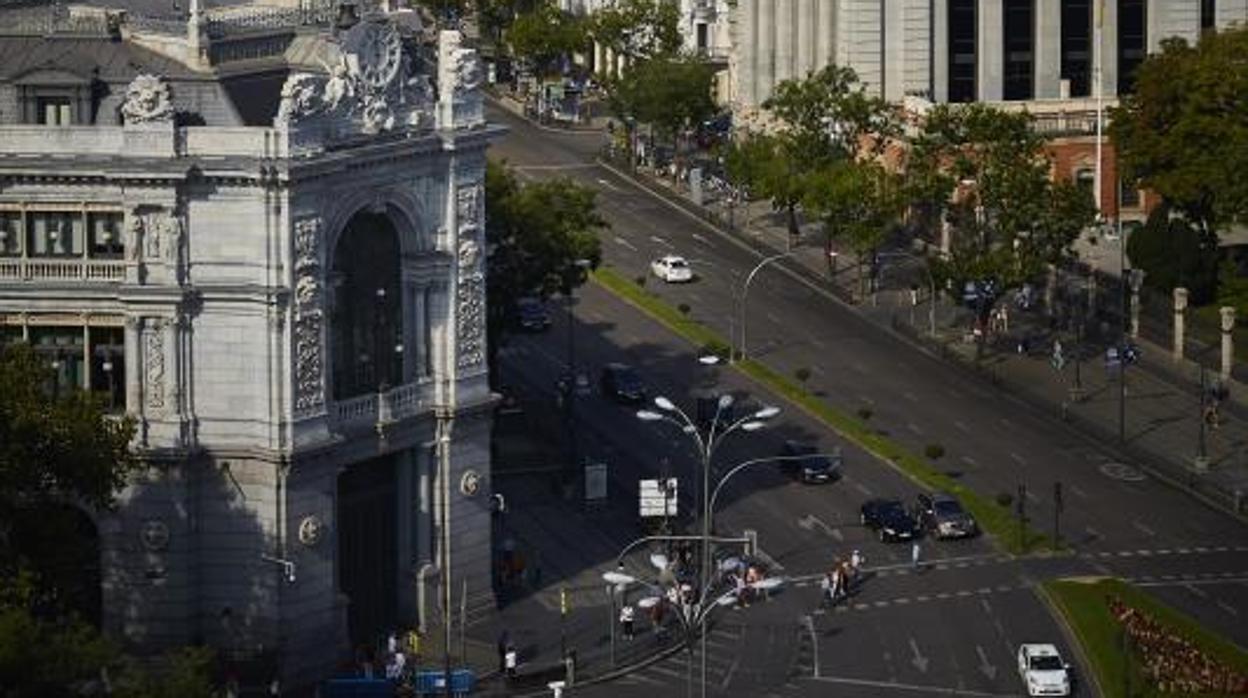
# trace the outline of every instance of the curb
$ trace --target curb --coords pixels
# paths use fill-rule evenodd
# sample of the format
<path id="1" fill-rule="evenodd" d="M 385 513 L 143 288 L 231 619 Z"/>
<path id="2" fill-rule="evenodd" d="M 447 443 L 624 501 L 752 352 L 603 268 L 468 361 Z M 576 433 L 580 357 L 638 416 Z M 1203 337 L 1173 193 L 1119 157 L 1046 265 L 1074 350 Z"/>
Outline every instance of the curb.
<path id="1" fill-rule="evenodd" d="M 513 106 L 514 100 L 508 97 L 488 91 L 484 91 L 486 99 L 500 108 L 523 120 L 536 129 L 551 133 L 586 136 L 592 135 L 599 136 L 603 134 L 603 129 L 592 124 L 561 127 L 549 126 L 536 121 L 523 112 L 523 106 L 517 107 Z"/>
<path id="2" fill-rule="evenodd" d="M 1078 657 L 1080 664 L 1085 667 L 1087 676 L 1080 676 L 1080 685 L 1089 687 L 1093 695 L 1099 697 L 1104 697 L 1105 693 L 1100 683 L 1099 677 L 1084 648 L 1081 640 L 1064 613 L 1042 584 L 1037 584 L 1032 587 L 1036 595 L 1045 606 L 1058 625 L 1067 642 Z"/>

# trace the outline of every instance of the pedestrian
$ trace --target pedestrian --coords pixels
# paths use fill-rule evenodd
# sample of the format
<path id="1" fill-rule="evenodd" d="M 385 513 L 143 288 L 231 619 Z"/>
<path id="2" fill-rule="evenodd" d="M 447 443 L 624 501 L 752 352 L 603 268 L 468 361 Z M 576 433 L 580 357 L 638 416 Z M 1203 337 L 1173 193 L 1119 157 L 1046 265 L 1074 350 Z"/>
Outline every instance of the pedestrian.
<path id="1" fill-rule="evenodd" d="M 515 646 L 510 644 L 507 647 L 504 660 L 506 674 L 509 679 L 515 678 L 518 661 L 518 655 Z"/>
<path id="2" fill-rule="evenodd" d="M 505 629 L 500 634 L 497 643 L 497 649 L 500 673 L 505 673 L 506 669 L 506 656 L 507 650 L 510 645 L 510 638 L 509 631 Z"/>
<path id="3" fill-rule="evenodd" d="M 821 598 L 821 606 L 828 606 L 832 605 L 832 580 L 831 582 L 832 573 L 829 571 L 822 576 L 821 583 L 821 589 L 822 593 Z"/>
<path id="4" fill-rule="evenodd" d="M 920 569 L 920 562 L 921 550 L 919 541 L 915 541 L 912 545 L 911 555 L 912 561 L 912 568 L 916 571 Z"/>
<path id="5" fill-rule="evenodd" d="M 850 560 L 851 580 L 851 589 L 856 588 L 860 581 L 861 569 L 865 561 L 865 556 L 859 550 L 855 549 L 852 553 Z"/>
<path id="6" fill-rule="evenodd" d="M 847 598 L 849 595 L 851 576 L 850 565 L 847 560 L 843 560 L 839 563 L 838 570 L 841 581 L 840 590 L 842 598 Z"/>
<path id="7" fill-rule="evenodd" d="M 624 639 L 631 641 L 634 637 L 634 616 L 635 612 L 633 606 L 626 603 L 621 607 L 619 618 L 622 627 Z"/>
<path id="8" fill-rule="evenodd" d="M 834 565 L 830 573 L 831 580 L 830 587 L 830 600 L 832 605 L 835 605 L 841 593 L 841 586 L 843 582 L 841 574 L 841 569 L 839 563 Z"/>

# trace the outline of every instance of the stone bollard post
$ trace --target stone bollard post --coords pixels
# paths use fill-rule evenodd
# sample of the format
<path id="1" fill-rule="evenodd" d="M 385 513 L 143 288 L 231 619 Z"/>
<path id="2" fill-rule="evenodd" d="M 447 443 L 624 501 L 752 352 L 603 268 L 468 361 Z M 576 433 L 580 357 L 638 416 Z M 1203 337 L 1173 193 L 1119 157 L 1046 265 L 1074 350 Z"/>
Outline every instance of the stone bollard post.
<path id="1" fill-rule="evenodd" d="M 1087 316 L 1091 321 L 1097 317 L 1097 280 L 1095 268 L 1092 268 L 1086 280 L 1087 300 Z"/>
<path id="2" fill-rule="evenodd" d="M 1233 332 L 1236 322 L 1236 311 L 1234 307 L 1224 306 L 1220 308 L 1221 328 L 1221 367 L 1220 376 L 1224 384 L 1228 383 L 1231 377 L 1233 362 Z"/>
<path id="3" fill-rule="evenodd" d="M 1132 269 L 1128 278 L 1131 290 L 1130 309 L 1130 335 L 1133 340 L 1139 340 L 1140 291 L 1145 277 L 1145 271 L 1141 269 Z"/>
<path id="4" fill-rule="evenodd" d="M 1183 287 L 1176 287 L 1173 291 L 1173 345 L 1172 349 L 1173 359 L 1177 362 L 1182 360 L 1184 356 L 1185 338 L 1185 313 L 1188 303 L 1188 290 Z"/>

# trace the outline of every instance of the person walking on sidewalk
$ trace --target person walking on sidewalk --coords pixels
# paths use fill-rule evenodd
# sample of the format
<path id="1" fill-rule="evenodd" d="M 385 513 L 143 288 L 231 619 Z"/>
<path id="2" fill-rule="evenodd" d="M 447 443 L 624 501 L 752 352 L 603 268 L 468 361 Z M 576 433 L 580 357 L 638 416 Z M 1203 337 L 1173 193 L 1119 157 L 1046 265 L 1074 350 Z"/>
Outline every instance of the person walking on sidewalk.
<path id="1" fill-rule="evenodd" d="M 851 591 L 855 591 L 860 583 L 861 577 L 861 569 L 865 561 L 865 556 L 859 550 L 855 549 L 850 558 L 850 562 L 851 582 L 849 586 Z"/>
<path id="2" fill-rule="evenodd" d="M 626 603 L 621 607 L 619 617 L 622 628 L 623 635 L 625 639 L 631 641 L 634 637 L 634 628 L 635 612 L 633 606 Z"/>
<path id="3" fill-rule="evenodd" d="M 508 679 L 515 679 L 518 662 L 518 654 L 514 645 L 508 644 L 505 654 L 504 659 L 505 672 Z"/>
<path id="4" fill-rule="evenodd" d="M 915 541 L 912 545 L 911 555 L 912 567 L 917 572 L 920 568 L 921 547 L 919 542 Z"/>
<path id="5" fill-rule="evenodd" d="M 504 628 L 499 637 L 497 643 L 497 649 L 499 665 L 499 670 L 500 674 L 506 672 L 506 656 L 508 648 L 510 645 L 510 636 L 508 631 Z"/>

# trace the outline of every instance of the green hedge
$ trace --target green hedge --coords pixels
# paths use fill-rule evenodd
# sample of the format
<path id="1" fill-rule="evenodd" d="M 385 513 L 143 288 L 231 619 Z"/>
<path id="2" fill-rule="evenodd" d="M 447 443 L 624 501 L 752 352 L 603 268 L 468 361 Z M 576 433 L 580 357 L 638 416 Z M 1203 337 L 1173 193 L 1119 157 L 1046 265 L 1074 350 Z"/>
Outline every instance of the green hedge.
<path id="1" fill-rule="evenodd" d="M 745 359 L 734 364 L 740 372 L 769 387 L 829 426 L 840 435 L 877 457 L 888 462 L 925 487 L 955 494 L 976 518 L 983 531 L 995 538 L 999 545 L 1012 552 L 1021 552 L 1018 522 L 1011 510 L 968 488 L 962 483 L 930 466 L 926 460 L 871 429 L 863 420 L 835 408 L 813 395 L 793 380 L 753 359 Z M 612 268 L 603 266 L 591 275 L 596 283 L 649 315 L 696 346 L 724 345 L 724 340 L 708 327 L 688 318 L 654 294 L 645 290 Z M 1028 528 L 1026 532 L 1026 552 L 1052 547 L 1050 539 Z"/>
<path id="2" fill-rule="evenodd" d="M 1106 698 L 1124 698 L 1124 673 L 1129 671 L 1132 696 L 1152 696 L 1156 691 L 1144 690 L 1145 684 L 1138 660 L 1134 655 L 1124 656 L 1122 649 L 1122 628 L 1112 617 L 1106 598 L 1112 595 L 1121 598 L 1124 603 L 1147 613 L 1193 642 L 1200 650 L 1209 656 L 1220 660 L 1242 672 L 1248 672 L 1248 654 L 1188 616 L 1163 603 L 1153 596 L 1117 578 L 1052 580 L 1043 583 L 1042 588 L 1073 629 Z"/>

